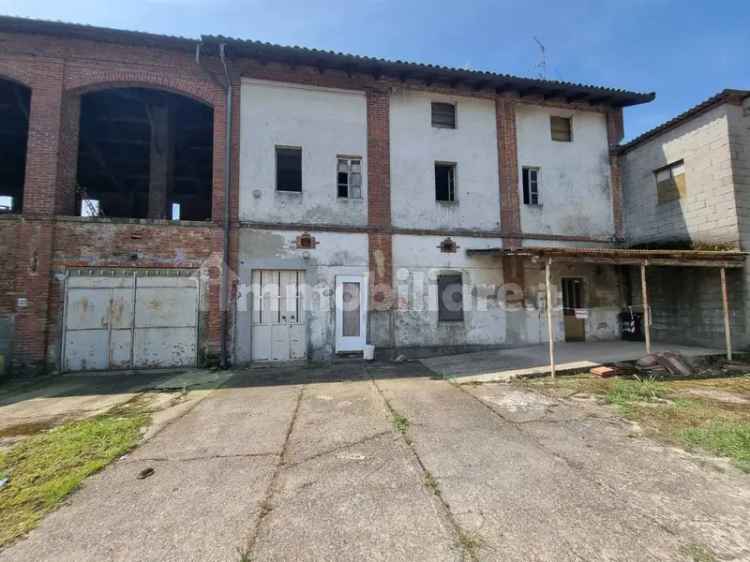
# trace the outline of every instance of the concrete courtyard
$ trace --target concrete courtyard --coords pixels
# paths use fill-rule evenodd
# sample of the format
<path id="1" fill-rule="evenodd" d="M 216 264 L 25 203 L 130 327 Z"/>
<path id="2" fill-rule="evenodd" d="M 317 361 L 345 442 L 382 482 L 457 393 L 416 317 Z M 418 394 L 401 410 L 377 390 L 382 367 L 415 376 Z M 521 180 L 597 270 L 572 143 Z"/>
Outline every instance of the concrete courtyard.
<path id="1" fill-rule="evenodd" d="M 0 552 L 0 561 L 167 560 L 472 560 L 541 561 L 606 560 L 638 561 L 697 560 L 697 553 L 712 551 L 719 560 L 750 560 L 750 477 L 720 462 L 656 444 L 608 408 L 590 401 L 554 399 L 515 384 L 454 385 L 416 363 L 363 365 L 354 363 L 326 367 L 240 371 L 181 415 L 175 417 L 142 446 L 93 477 L 26 537 Z M 156 472 L 142 481 L 136 475 L 149 466 Z"/>

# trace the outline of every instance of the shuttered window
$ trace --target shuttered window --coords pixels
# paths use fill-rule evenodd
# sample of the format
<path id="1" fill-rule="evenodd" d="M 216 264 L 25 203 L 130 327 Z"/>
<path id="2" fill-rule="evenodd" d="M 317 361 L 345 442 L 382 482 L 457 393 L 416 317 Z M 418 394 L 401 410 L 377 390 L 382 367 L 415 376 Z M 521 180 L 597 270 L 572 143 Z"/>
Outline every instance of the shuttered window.
<path id="1" fill-rule="evenodd" d="M 456 106 L 449 103 L 444 103 L 434 102 L 431 104 L 432 110 L 432 127 L 451 128 L 456 129 Z"/>
<path id="2" fill-rule="evenodd" d="M 302 148 L 280 147 L 276 147 L 276 187 L 278 191 L 302 192 Z"/>
<path id="3" fill-rule="evenodd" d="M 461 274 L 444 274 L 438 276 L 438 320 L 441 322 L 461 322 L 464 320 L 463 309 L 463 291 L 462 278 Z"/>
<path id="4" fill-rule="evenodd" d="M 555 116 L 550 116 L 551 134 L 552 141 L 567 142 L 572 142 L 572 122 L 571 118 Z"/>
<path id="5" fill-rule="evenodd" d="M 659 169 L 654 172 L 657 186 L 657 200 L 658 204 L 666 203 L 677 200 L 686 196 L 685 164 L 682 159 L 663 168 Z"/>

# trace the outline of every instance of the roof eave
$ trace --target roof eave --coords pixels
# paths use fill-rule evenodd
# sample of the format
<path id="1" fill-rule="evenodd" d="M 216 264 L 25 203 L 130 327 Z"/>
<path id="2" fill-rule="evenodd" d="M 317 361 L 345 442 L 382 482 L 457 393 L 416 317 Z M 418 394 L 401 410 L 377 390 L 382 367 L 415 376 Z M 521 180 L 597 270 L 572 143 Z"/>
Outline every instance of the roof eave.
<path id="1" fill-rule="evenodd" d="M 559 99 L 567 103 L 582 102 L 619 107 L 631 106 L 651 102 L 655 97 L 655 93 L 642 93 L 578 84 L 512 76 L 488 72 L 459 69 L 400 61 L 392 61 L 297 47 L 282 46 L 217 36 L 203 36 L 201 41 L 208 46 L 223 44 L 228 47 L 227 53 L 229 57 L 255 59 L 301 66 L 306 65 L 323 69 L 340 70 L 349 73 L 369 74 L 377 78 L 388 76 L 402 81 L 415 80 L 432 85 L 438 84 L 453 87 L 461 85 L 474 90 L 494 91 L 498 93 L 516 91 L 520 97 L 541 96 L 546 99 Z"/>

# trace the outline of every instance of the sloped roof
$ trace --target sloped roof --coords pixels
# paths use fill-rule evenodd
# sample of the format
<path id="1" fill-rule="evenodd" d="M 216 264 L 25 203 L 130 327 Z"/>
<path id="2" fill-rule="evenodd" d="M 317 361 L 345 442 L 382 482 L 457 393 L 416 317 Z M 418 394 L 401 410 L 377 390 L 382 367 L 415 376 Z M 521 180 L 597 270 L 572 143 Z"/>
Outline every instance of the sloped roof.
<path id="1" fill-rule="evenodd" d="M 165 48 L 176 48 L 184 50 L 193 50 L 199 40 L 183 37 L 124 30 L 73 23 L 0 15 L 0 32 L 47 35 L 56 36 L 63 38 L 88 40 L 104 42 Z"/>
<path id="2" fill-rule="evenodd" d="M 460 84 L 476 89 L 494 89 L 499 92 L 506 91 L 515 91 L 522 95 L 541 95 L 547 98 L 562 98 L 568 101 L 584 101 L 622 107 L 649 102 L 655 98 L 655 93 L 643 93 L 586 84 L 521 77 L 494 72 L 462 69 L 443 66 L 377 58 L 295 46 L 285 46 L 257 41 L 215 36 L 204 36 L 200 39 L 132 31 L 55 21 L 6 16 L 0 16 L 0 32 L 50 35 L 59 37 L 182 50 L 193 50 L 199 41 L 216 48 L 225 43 L 228 56 L 247 57 L 262 60 L 314 66 L 323 69 L 339 69 L 350 73 L 357 72 L 371 74 L 377 77 L 388 76 L 404 80 L 413 79 L 454 87 Z"/>
<path id="3" fill-rule="evenodd" d="M 586 101 L 621 107 L 650 102 L 655 98 L 655 93 L 641 93 L 619 89 L 560 81 L 529 78 L 478 70 L 470 70 L 398 60 L 391 60 L 295 46 L 286 46 L 251 40 L 245 40 L 220 36 L 203 36 L 203 43 L 210 45 L 226 44 L 227 55 L 318 67 L 322 69 L 332 69 L 371 74 L 377 76 L 390 76 L 403 80 L 412 79 L 452 86 L 462 84 L 477 89 L 493 88 L 499 91 L 516 91 L 523 95 L 537 94 L 547 97 L 561 97 L 571 101 Z"/>
<path id="4" fill-rule="evenodd" d="M 726 89 L 707 99 L 670 120 L 640 135 L 634 139 L 618 147 L 619 153 L 626 153 L 646 141 L 668 131 L 713 108 L 727 102 L 739 103 L 746 98 L 750 96 L 750 90 Z"/>

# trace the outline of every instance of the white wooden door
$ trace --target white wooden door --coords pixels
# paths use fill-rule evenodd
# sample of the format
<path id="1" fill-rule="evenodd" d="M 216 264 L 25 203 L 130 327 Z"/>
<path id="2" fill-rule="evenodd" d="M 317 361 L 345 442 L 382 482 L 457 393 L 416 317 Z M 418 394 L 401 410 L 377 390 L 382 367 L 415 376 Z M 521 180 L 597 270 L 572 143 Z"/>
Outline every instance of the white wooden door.
<path id="1" fill-rule="evenodd" d="M 367 276 L 362 274 L 357 276 L 336 276 L 336 352 L 362 351 L 366 345 L 367 335 Z"/>
<path id="2" fill-rule="evenodd" d="M 252 338 L 253 360 L 260 361 L 283 361 L 303 359 L 306 357 L 305 329 L 302 304 L 302 291 L 304 272 L 295 270 L 254 270 L 252 279 L 253 301 L 252 328 Z"/>

